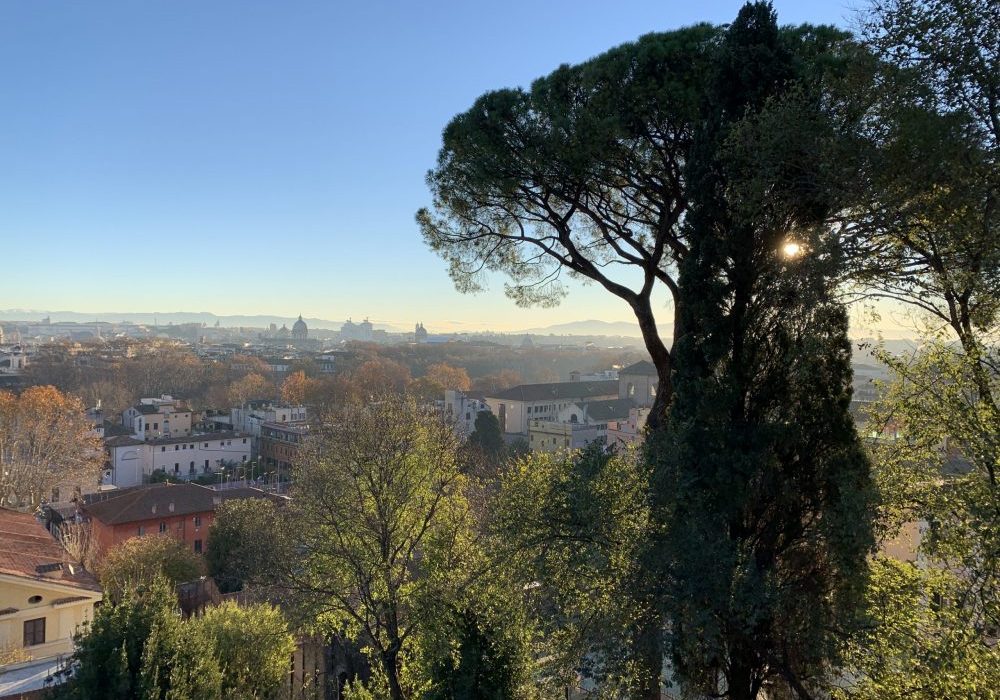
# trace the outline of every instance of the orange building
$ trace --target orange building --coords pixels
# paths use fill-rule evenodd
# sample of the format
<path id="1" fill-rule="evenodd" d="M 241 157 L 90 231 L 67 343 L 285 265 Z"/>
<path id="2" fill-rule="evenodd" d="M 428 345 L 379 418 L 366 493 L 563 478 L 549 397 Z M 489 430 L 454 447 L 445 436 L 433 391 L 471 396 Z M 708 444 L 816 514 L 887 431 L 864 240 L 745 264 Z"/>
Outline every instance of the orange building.
<path id="1" fill-rule="evenodd" d="M 223 501 L 241 498 L 266 498 L 271 496 L 253 487 L 216 490 L 193 483 L 161 483 L 102 492 L 85 497 L 82 513 L 91 521 L 92 534 L 100 552 L 106 552 L 130 538 L 152 534 L 166 534 L 185 542 L 197 553 L 203 552 L 207 541 L 208 529 L 213 521 L 216 508 Z"/>

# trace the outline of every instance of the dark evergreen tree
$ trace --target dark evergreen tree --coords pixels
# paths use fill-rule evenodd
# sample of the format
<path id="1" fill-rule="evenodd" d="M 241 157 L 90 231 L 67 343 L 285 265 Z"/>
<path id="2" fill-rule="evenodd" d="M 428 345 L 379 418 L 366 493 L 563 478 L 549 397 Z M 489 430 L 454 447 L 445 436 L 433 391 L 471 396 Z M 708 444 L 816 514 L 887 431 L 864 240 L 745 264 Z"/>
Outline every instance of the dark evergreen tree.
<path id="1" fill-rule="evenodd" d="M 746 700 L 778 688 L 809 698 L 836 660 L 836 631 L 848 630 L 865 580 L 866 556 L 873 545 L 869 467 L 849 414 L 851 375 L 846 311 L 834 296 L 839 260 L 836 249 L 820 235 L 820 223 L 832 204 L 816 183 L 795 178 L 800 158 L 820 151 L 828 132 L 816 124 L 787 134 L 775 153 L 775 135 L 767 130 L 785 114 L 807 112 L 813 98 L 799 73 L 794 38 L 779 31 L 769 2 L 746 4 L 723 38 L 707 94 L 704 125 L 695 140 L 687 170 L 692 196 L 688 230 L 689 252 L 680 270 L 679 316 L 686 333 L 675 346 L 674 395 L 667 433 L 650 447 L 656 463 L 654 497 L 665 535 L 658 550 L 664 570 L 669 647 L 679 679 L 695 691 Z"/>
<path id="2" fill-rule="evenodd" d="M 493 461 L 499 461 L 504 456 L 505 448 L 503 437 L 497 417 L 491 411 L 480 411 L 475 418 L 473 433 L 469 437 L 469 444 L 480 449 L 487 458 Z"/>
<path id="3" fill-rule="evenodd" d="M 106 603 L 97 609 L 89 628 L 76 637 L 77 649 L 74 656 L 77 670 L 74 679 L 58 690 L 57 697 L 89 699 L 128 699 L 144 697 L 153 698 L 161 697 L 168 686 L 170 657 L 168 653 L 180 624 L 179 613 L 171 586 L 165 579 L 158 577 L 153 582 L 136 587 L 124 595 L 119 601 Z M 158 653 L 148 653 L 150 644 Z"/>

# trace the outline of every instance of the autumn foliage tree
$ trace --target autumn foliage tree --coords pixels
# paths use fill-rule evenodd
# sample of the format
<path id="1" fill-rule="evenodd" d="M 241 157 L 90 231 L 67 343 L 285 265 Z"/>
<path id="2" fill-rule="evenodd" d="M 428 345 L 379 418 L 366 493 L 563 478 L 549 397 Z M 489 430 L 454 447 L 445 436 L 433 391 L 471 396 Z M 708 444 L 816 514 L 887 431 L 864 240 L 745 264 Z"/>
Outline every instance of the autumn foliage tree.
<path id="1" fill-rule="evenodd" d="M 229 405 L 241 405 L 252 399 L 270 397 L 274 392 L 274 386 L 268 378 L 256 372 L 252 372 L 232 382 L 228 390 Z"/>
<path id="2" fill-rule="evenodd" d="M 394 360 L 380 357 L 376 357 L 363 363 L 350 373 L 350 378 L 364 396 L 374 396 L 389 393 L 403 393 L 411 382 L 411 371 L 404 365 Z"/>
<path id="3" fill-rule="evenodd" d="M 100 440 L 93 432 L 80 400 L 62 393 L 52 386 L 30 387 L 19 395 L 0 391 L 0 506 L 35 508 L 56 489 L 96 488 L 104 458 Z"/>

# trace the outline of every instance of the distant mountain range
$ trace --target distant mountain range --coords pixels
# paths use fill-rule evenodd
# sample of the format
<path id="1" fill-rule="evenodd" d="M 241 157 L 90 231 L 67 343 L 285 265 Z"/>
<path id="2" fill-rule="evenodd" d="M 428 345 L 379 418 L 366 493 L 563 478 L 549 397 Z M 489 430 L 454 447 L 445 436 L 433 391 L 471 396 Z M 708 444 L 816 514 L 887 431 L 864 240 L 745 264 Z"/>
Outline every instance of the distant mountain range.
<path id="1" fill-rule="evenodd" d="M 543 327 L 530 328 L 518 332 L 522 334 L 547 335 L 573 335 L 641 337 L 641 333 L 638 324 L 634 322 L 620 321 L 611 322 L 596 320 L 583 320 L 550 325 Z M 667 323 L 659 326 L 660 333 L 665 335 L 669 333 L 672 324 Z"/>

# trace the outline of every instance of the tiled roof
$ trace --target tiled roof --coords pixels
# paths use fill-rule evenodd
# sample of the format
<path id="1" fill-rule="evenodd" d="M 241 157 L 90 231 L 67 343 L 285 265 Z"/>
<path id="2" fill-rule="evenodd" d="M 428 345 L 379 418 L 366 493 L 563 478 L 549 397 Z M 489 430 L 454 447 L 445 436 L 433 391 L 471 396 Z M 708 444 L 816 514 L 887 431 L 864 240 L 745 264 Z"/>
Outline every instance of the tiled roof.
<path id="1" fill-rule="evenodd" d="M 125 435 L 131 435 L 131 430 L 125 426 L 119 423 L 114 423 L 105 419 L 103 426 L 105 438 L 109 437 Z"/>
<path id="2" fill-rule="evenodd" d="M 487 394 L 487 398 L 492 398 L 516 401 L 535 401 L 590 398 L 590 397 L 618 395 L 618 381 L 580 381 L 521 385 L 493 394 Z"/>
<path id="3" fill-rule="evenodd" d="M 140 440 L 128 435 L 117 435 L 103 440 L 106 446 L 110 447 L 131 446 L 145 444 Z"/>
<path id="4" fill-rule="evenodd" d="M 650 376 L 657 377 L 658 373 L 654 365 L 650 362 L 645 360 L 633 364 L 619 371 L 619 376 L 627 375 L 636 376 Z"/>
<path id="5" fill-rule="evenodd" d="M 73 561 L 62 547 L 38 521 L 33 515 L 0 508 L 0 573 L 20 577 L 46 581 L 76 588 L 100 591 L 96 579 L 77 562 Z M 38 570 L 61 571 L 61 575 L 44 577 Z"/>
<path id="6" fill-rule="evenodd" d="M 634 406 L 632 399 L 623 399 L 601 400 L 582 403 L 581 407 L 590 421 L 608 421 L 623 420 L 628 418 L 630 409 Z"/>
<path id="7" fill-rule="evenodd" d="M 178 484 L 160 483 L 111 490 L 84 496 L 84 513 L 106 525 L 116 525 L 144 521 L 157 518 L 211 512 L 223 501 L 241 498 L 264 498 L 269 496 L 265 492 L 251 488 L 240 488 L 218 491 L 198 484 L 184 483 Z"/>
<path id="8" fill-rule="evenodd" d="M 143 521 L 158 517 L 165 517 L 213 511 L 215 506 L 213 490 L 196 484 L 180 484 L 160 483 L 107 491 L 87 496 L 83 509 L 86 514 L 106 525 L 112 525 Z"/>

